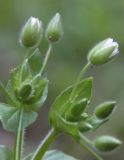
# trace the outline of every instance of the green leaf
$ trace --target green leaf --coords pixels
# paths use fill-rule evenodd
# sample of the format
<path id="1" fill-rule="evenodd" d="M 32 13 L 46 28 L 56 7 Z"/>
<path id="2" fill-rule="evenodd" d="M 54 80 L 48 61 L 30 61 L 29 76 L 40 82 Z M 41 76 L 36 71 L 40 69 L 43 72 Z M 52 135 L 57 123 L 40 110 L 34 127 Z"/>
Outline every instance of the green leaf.
<path id="1" fill-rule="evenodd" d="M 77 160 L 77 159 L 60 151 L 56 150 L 50 150 L 49 152 L 48 150 L 42 159 L 43 160 Z M 32 154 L 28 155 L 28 156 L 23 159 L 25 160 L 31 160 L 31 159 L 33 155 L 34 154 Z"/>
<path id="2" fill-rule="evenodd" d="M 47 152 L 43 158 L 43 160 L 78 160 L 76 159 L 75 158 L 64 153 L 60 151 L 54 150 L 50 150 L 52 151 L 47 151 Z"/>
<path id="3" fill-rule="evenodd" d="M 19 106 L 19 102 L 18 102 L 14 92 L 14 88 L 13 88 L 11 80 L 9 80 L 6 86 L 6 89 L 9 95 L 11 95 L 11 99 L 15 102 L 16 106 L 15 104 L 14 107 L 15 107 Z M 13 107 L 13 103 L 7 98 L 6 97 L 6 102 L 11 105 L 12 105 Z"/>
<path id="4" fill-rule="evenodd" d="M 0 103 L 0 118 L 4 129 L 8 131 L 15 132 L 16 132 L 18 127 L 19 117 L 21 109 L 21 108 L 12 107 L 6 104 Z M 23 114 L 23 120 L 22 129 L 26 128 L 28 126 L 33 123 L 36 119 L 37 117 L 37 113 L 32 111 L 27 110 L 27 111 L 25 110 Z"/>
<path id="5" fill-rule="evenodd" d="M 72 92 L 72 89 L 76 86 L 74 85 L 70 87 L 69 87 L 66 89 L 57 97 L 52 106 L 49 115 L 49 119 L 52 126 L 56 129 L 60 131 L 65 132 L 74 136 L 77 136 L 78 134 L 78 128 L 77 123 L 73 123 L 68 121 L 67 122 L 66 115 L 69 111 L 71 107 L 72 103 L 70 100 L 70 96 Z M 92 82 L 92 78 L 88 78 L 84 80 L 77 84 L 75 91 L 75 94 L 74 103 L 76 103 L 81 100 L 85 98 L 88 100 L 90 100 L 91 96 Z"/>
<path id="6" fill-rule="evenodd" d="M 0 160 L 12 160 L 12 152 L 5 146 L 4 145 L 0 145 Z"/>

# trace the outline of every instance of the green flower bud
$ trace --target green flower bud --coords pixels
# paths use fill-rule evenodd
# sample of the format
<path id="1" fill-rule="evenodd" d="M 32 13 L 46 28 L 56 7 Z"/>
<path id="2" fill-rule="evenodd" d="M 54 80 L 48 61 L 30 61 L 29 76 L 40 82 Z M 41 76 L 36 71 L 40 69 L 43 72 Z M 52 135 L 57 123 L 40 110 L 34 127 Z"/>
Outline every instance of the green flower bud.
<path id="1" fill-rule="evenodd" d="M 108 152 L 113 150 L 118 147 L 118 146 L 122 144 L 122 142 L 114 137 L 110 136 L 101 136 L 97 138 L 94 140 L 94 146 L 100 151 L 104 152 Z"/>
<path id="2" fill-rule="evenodd" d="M 87 119 L 89 117 L 87 113 L 83 112 L 78 118 L 79 121 L 83 121 Z"/>
<path id="3" fill-rule="evenodd" d="M 92 125 L 86 122 L 79 122 L 78 125 L 80 133 L 81 132 L 85 132 L 89 131 L 94 127 Z"/>
<path id="4" fill-rule="evenodd" d="M 75 104 L 72 108 L 71 113 L 73 116 L 77 116 L 76 117 L 81 115 L 87 106 L 88 101 L 85 97 L 85 99 L 81 100 Z"/>
<path id="5" fill-rule="evenodd" d="M 109 38 L 105 40 L 96 45 L 89 53 L 88 56 L 88 62 L 89 60 L 92 64 L 97 65 L 101 65 L 108 62 L 109 61 L 118 54 L 119 50 L 118 52 L 118 44 L 117 42 L 113 42 L 113 39 Z"/>
<path id="6" fill-rule="evenodd" d="M 87 119 L 87 122 L 91 124 L 93 126 L 93 130 L 95 130 L 100 127 L 109 120 L 105 119 L 100 119 L 94 116 L 95 117 L 89 117 L 91 118 Z"/>
<path id="7" fill-rule="evenodd" d="M 56 14 L 51 20 L 48 25 L 47 29 L 46 30 L 46 37 L 49 41 L 54 42 L 58 41 L 62 36 L 63 35 L 63 31 L 61 22 L 60 15 L 61 14 L 57 13 Z"/>
<path id="8" fill-rule="evenodd" d="M 105 102 L 97 106 L 95 110 L 95 114 L 98 118 L 102 119 L 106 118 L 112 113 L 115 108 L 116 102 L 114 101 L 107 101 L 109 102 Z"/>
<path id="9" fill-rule="evenodd" d="M 32 17 L 26 22 L 26 23 L 23 28 L 20 36 L 20 40 L 21 44 L 25 47 L 34 47 L 39 44 L 40 40 L 41 40 L 42 32 L 42 23 L 39 19 Z"/>
<path id="10" fill-rule="evenodd" d="M 22 102 L 24 102 L 31 97 L 33 96 L 31 96 L 32 94 L 32 86 L 29 84 L 26 84 L 22 85 L 18 90 L 17 88 L 16 93 L 17 99 L 21 101 Z"/>

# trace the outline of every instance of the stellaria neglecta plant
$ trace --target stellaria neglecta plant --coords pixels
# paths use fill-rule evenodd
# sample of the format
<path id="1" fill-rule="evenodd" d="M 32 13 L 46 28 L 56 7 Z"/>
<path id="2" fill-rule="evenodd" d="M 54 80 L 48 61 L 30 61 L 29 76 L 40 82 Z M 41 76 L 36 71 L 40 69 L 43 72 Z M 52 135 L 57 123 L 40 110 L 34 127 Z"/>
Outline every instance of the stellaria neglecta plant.
<path id="1" fill-rule="evenodd" d="M 94 140 L 90 140 L 83 134 L 88 132 L 92 133 L 110 119 L 111 113 L 115 110 L 116 102 L 112 101 L 103 102 L 97 106 L 92 114 L 87 113 L 87 108 L 91 100 L 91 95 L 93 78 L 89 77 L 82 80 L 82 78 L 86 71 L 92 66 L 96 66 L 102 65 L 112 60 L 118 53 L 118 43 L 113 41 L 110 37 L 104 40 L 98 44 L 89 52 L 88 57 L 87 63 L 82 69 L 74 84 L 70 86 L 60 93 L 57 97 L 53 103 L 49 112 L 49 120 L 51 128 L 47 135 L 34 152 L 26 156 L 26 157 L 22 155 L 22 151 L 24 138 L 24 129 L 33 123 L 34 123 L 38 115 L 39 110 L 45 101 L 47 97 L 48 91 L 48 86 L 49 82 L 45 73 L 45 68 L 51 52 L 53 43 L 59 41 L 63 35 L 63 31 L 60 14 L 58 12 L 50 21 L 47 28 L 45 32 L 45 36 L 48 41 L 48 48 L 45 57 L 42 63 L 41 58 L 41 54 L 39 48 L 39 44 L 43 36 L 43 31 L 42 22 L 37 18 L 31 17 L 26 23 L 23 27 L 21 32 L 19 41 L 22 47 L 26 48 L 29 52 L 25 57 L 22 63 L 15 68 L 11 70 L 10 77 L 6 86 L 0 81 L 0 89 L 6 99 L 6 103 L 0 103 L 0 119 L 2 123 L 3 127 L 6 131 L 14 132 L 16 134 L 15 139 L 13 150 L 8 149 L 6 146 L 2 145 L 0 147 L 0 159 L 3 160 L 56 160 L 60 159 L 65 160 L 77 160 L 75 158 L 57 150 L 53 150 L 47 151 L 49 146 L 59 135 L 63 134 L 67 134 L 71 137 L 98 160 L 103 160 L 97 153 L 93 151 L 93 147 L 102 152 L 107 152 L 111 151 L 116 148 L 121 144 L 121 141 L 111 136 L 105 135 L 98 137 Z"/>

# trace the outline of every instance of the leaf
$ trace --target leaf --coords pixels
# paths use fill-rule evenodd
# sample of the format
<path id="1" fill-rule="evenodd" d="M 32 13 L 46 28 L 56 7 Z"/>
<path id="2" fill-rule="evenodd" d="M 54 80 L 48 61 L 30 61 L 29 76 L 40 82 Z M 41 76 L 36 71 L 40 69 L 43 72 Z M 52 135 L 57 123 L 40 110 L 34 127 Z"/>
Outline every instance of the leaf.
<path id="1" fill-rule="evenodd" d="M 12 86 L 11 80 L 9 80 L 6 86 L 6 89 L 9 95 L 11 95 L 11 99 L 15 102 L 16 106 L 15 104 L 14 107 L 20 106 L 19 105 L 19 103 L 15 95 L 14 90 Z M 6 100 L 8 104 L 13 106 L 13 103 L 8 99 L 6 97 Z"/>
<path id="2" fill-rule="evenodd" d="M 50 150 L 52 151 L 47 151 L 47 152 L 43 158 L 43 160 L 78 160 L 76 159 L 75 158 L 64 153 L 60 151 L 54 150 Z"/>
<path id="3" fill-rule="evenodd" d="M 71 106 L 70 97 L 72 90 L 75 86 L 74 84 L 73 86 L 69 87 L 62 92 L 55 100 L 50 110 L 49 117 L 50 122 L 53 127 L 58 130 L 63 132 L 63 131 L 74 136 L 77 136 L 78 134 L 78 130 L 77 123 L 73 123 L 68 121 L 67 120 L 65 116 L 68 111 L 69 110 Z M 74 101 L 75 101 L 75 103 L 85 98 L 88 100 L 90 100 L 91 96 L 92 82 L 92 78 L 88 78 L 84 80 L 77 84 L 75 91 L 75 97 L 76 97 Z"/>
<path id="4" fill-rule="evenodd" d="M 21 108 L 12 107 L 6 104 L 0 103 L 0 118 L 4 129 L 8 131 L 15 132 L 16 132 L 18 127 L 19 117 L 21 109 Z M 37 113 L 32 111 L 26 111 L 26 109 L 23 113 L 23 118 L 22 122 L 23 120 L 22 129 L 23 129 L 30 125 L 31 124 L 35 121 L 37 117 Z"/>
<path id="5" fill-rule="evenodd" d="M 76 159 L 75 158 L 60 151 L 56 150 L 50 150 L 49 152 L 48 150 L 42 159 L 43 160 L 78 160 Z M 25 160 L 31 160 L 31 159 L 33 155 L 34 154 L 32 154 L 28 155 L 28 156 L 23 159 Z"/>
<path id="6" fill-rule="evenodd" d="M 0 145 L 0 160 L 12 160 L 12 152 L 5 146 L 4 145 Z"/>

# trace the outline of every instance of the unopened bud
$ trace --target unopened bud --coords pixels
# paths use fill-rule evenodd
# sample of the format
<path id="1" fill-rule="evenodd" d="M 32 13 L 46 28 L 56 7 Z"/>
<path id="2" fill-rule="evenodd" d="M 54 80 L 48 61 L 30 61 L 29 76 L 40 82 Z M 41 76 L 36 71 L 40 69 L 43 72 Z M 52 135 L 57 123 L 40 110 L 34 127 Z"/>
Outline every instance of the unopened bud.
<path id="1" fill-rule="evenodd" d="M 83 112 L 87 106 L 88 101 L 85 97 L 85 99 L 81 100 L 73 106 L 72 111 L 71 109 L 71 114 L 75 116 L 80 116 Z"/>
<path id="2" fill-rule="evenodd" d="M 105 119 L 100 119 L 94 116 L 94 117 L 89 118 L 87 121 L 89 123 L 93 126 L 93 130 L 95 130 L 100 127 L 109 120 Z"/>
<path id="3" fill-rule="evenodd" d="M 88 61 L 95 65 L 101 65 L 109 61 L 118 54 L 119 50 L 118 52 L 118 43 L 113 41 L 113 39 L 109 38 L 105 40 L 96 45 L 89 53 L 88 56 Z"/>
<path id="4" fill-rule="evenodd" d="M 42 25 L 41 21 L 37 18 L 31 17 L 24 26 L 21 33 L 20 37 L 20 41 L 23 46 L 26 47 L 33 47 L 39 44 L 42 34 Z"/>
<path id="5" fill-rule="evenodd" d="M 105 102 L 97 106 L 95 110 L 95 114 L 98 118 L 102 119 L 106 118 L 112 113 L 115 108 L 116 102 L 114 101 L 107 101 L 109 102 Z"/>
<path id="6" fill-rule="evenodd" d="M 113 150 L 119 146 L 120 146 L 122 142 L 116 138 L 111 136 L 101 136 L 97 138 L 94 140 L 94 146 L 100 151 L 104 152 L 108 152 Z"/>
<path id="7" fill-rule="evenodd" d="M 61 21 L 60 15 L 61 14 L 57 13 L 56 14 L 51 20 L 48 25 L 47 29 L 46 30 L 46 37 L 49 41 L 54 42 L 58 41 L 62 36 L 63 35 L 63 31 Z"/>
<path id="8" fill-rule="evenodd" d="M 23 101 L 27 100 L 30 96 L 32 92 L 32 86 L 29 84 L 25 84 L 23 85 L 18 89 L 16 90 L 16 94 L 17 98 L 21 101 Z"/>
<path id="9" fill-rule="evenodd" d="M 86 132 L 92 129 L 94 127 L 92 125 L 86 122 L 79 122 L 78 127 L 79 127 L 79 131 L 82 132 Z"/>

